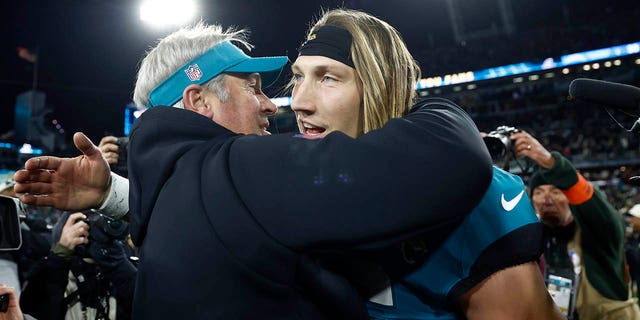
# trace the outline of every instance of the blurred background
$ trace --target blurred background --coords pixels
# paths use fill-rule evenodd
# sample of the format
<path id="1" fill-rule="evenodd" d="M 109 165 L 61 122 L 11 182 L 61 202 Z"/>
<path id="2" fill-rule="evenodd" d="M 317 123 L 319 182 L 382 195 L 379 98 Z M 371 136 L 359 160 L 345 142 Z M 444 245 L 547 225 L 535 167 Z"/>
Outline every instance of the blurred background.
<path id="1" fill-rule="evenodd" d="M 640 82 L 640 7 L 636 1 L 554 0 L 422 0 L 282 1 L 182 0 L 168 10 L 169 14 L 154 11 L 162 6 L 149 0 L 25 0 L 1 2 L 0 7 L 1 47 L 0 54 L 0 170 L 16 170 L 28 157 L 38 154 L 77 156 L 71 141 L 73 132 L 84 131 L 96 143 L 105 135 L 125 136 L 137 110 L 131 104 L 137 64 L 148 48 L 181 26 L 198 20 L 249 29 L 254 47 L 251 55 L 287 55 L 293 60 L 311 22 L 323 8 L 345 7 L 367 11 L 394 25 L 404 37 L 410 49 L 422 68 L 423 79 L 417 85 L 420 97 L 444 97 L 454 100 L 470 113 L 482 131 L 489 132 L 503 124 L 532 132 L 549 150 L 559 150 L 573 161 L 589 178 L 608 191 L 612 202 L 622 211 L 638 201 L 636 188 L 627 184 L 627 178 L 638 173 L 640 145 L 637 134 L 628 133 L 614 122 L 602 107 L 571 101 L 567 95 L 570 80 L 581 77 L 609 80 L 638 86 Z M 296 130 L 288 104 L 288 93 L 280 90 L 289 78 L 288 72 L 280 82 L 266 90 L 281 108 L 272 123 L 272 133 Z M 628 128 L 639 117 L 632 113 L 615 119 Z M 159 21 L 152 21 L 152 14 L 160 15 Z"/>

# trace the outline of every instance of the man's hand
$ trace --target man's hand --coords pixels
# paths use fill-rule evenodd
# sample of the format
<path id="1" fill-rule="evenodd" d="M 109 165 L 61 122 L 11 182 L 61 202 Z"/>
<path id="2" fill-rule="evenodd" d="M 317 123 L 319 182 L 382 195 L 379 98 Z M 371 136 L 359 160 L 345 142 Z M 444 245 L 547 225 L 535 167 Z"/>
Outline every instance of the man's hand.
<path id="1" fill-rule="evenodd" d="M 75 247 L 80 244 L 87 244 L 89 236 L 89 225 L 82 220 L 87 218 L 82 212 L 77 212 L 70 215 L 64 225 L 61 234 L 59 241 L 60 245 L 61 245 L 70 250 L 75 250 Z"/>
<path id="2" fill-rule="evenodd" d="M 8 287 L 3 284 L 0 284 L 0 295 L 8 295 L 8 307 L 6 312 L 0 312 L 0 320 L 23 320 L 24 318 L 23 314 L 19 306 L 18 298 L 16 292 L 14 288 Z"/>
<path id="3" fill-rule="evenodd" d="M 27 204 L 42 206 L 51 206 L 61 210 L 72 211 L 80 211 L 92 208 L 99 208 L 108 195 L 111 180 L 109 166 L 98 148 L 83 134 L 79 132 L 74 134 L 73 138 L 75 146 L 84 154 L 74 158 L 63 158 L 44 156 L 29 159 L 25 164 L 25 169 L 17 171 L 14 176 L 16 182 L 14 189 L 21 201 Z"/>
<path id="4" fill-rule="evenodd" d="M 102 153 L 108 164 L 113 165 L 118 163 L 118 156 L 119 146 L 115 143 L 117 142 L 117 138 L 113 136 L 106 136 L 101 139 L 99 144 L 99 148 Z"/>
<path id="5" fill-rule="evenodd" d="M 531 159 L 544 169 L 551 169 L 555 164 L 555 159 L 547 149 L 541 145 L 539 141 L 525 131 L 522 131 L 517 133 L 512 134 L 510 138 L 513 142 L 513 149 L 517 157 L 521 157 L 525 156 Z"/>

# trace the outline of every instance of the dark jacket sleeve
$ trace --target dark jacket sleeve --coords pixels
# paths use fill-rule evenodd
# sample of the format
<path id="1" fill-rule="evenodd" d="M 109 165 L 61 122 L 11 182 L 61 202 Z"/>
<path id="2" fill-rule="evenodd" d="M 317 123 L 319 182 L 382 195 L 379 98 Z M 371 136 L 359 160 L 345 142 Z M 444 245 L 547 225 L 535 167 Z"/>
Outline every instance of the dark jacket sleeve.
<path id="1" fill-rule="evenodd" d="M 100 267 L 106 279 L 110 280 L 116 290 L 117 308 L 118 312 L 125 311 L 123 314 L 130 314 L 132 309 L 132 303 L 137 269 L 128 258 L 129 256 L 123 241 L 111 239 L 101 239 L 94 237 L 92 245 L 88 247 L 91 256 Z M 92 229 L 90 234 L 95 235 L 100 231 L 97 232 Z"/>
<path id="2" fill-rule="evenodd" d="M 489 185 L 492 175 L 492 166 L 490 157 L 475 125 L 463 110 L 443 98 L 416 106 L 413 112 L 403 118 L 390 120 L 383 128 L 353 139 L 340 132 L 334 132 L 321 139 L 311 141 L 299 136 L 288 137 L 274 136 L 263 139 L 244 137 L 237 139 L 231 147 L 229 161 L 231 178 L 244 204 L 267 233 L 283 244 L 293 249 L 300 248 L 351 247 L 366 248 L 404 239 L 413 235 L 426 233 L 428 237 L 458 224 L 479 201 Z"/>
<path id="3" fill-rule="evenodd" d="M 51 251 L 48 256 L 39 261 L 35 267 L 33 272 L 27 280 L 27 285 L 21 295 L 20 300 L 20 306 L 23 311 L 40 320 L 55 319 L 63 319 L 67 309 L 63 302 L 65 290 L 68 282 L 68 274 L 71 266 L 71 262 L 59 256 Z"/>
<path id="4" fill-rule="evenodd" d="M 587 276 L 592 285 L 605 297 L 616 300 L 628 300 L 627 284 L 624 280 L 624 228 L 622 217 L 608 201 L 603 193 L 596 189 L 588 200 L 580 204 L 571 206 L 571 210 L 581 231 L 581 243 Z M 570 161 L 557 152 L 552 152 L 552 156 L 556 159 L 556 164 L 549 170 L 540 170 L 547 181 L 564 190 L 568 190 L 578 182 L 578 173 Z"/>
<path id="5" fill-rule="evenodd" d="M 135 278 L 138 270 L 128 260 L 127 263 L 118 264 L 115 269 L 107 270 L 105 276 L 111 279 L 116 290 L 117 312 L 123 315 L 122 319 L 128 319 L 129 319 L 132 311 L 133 298 L 135 286 Z M 119 316 L 118 319 L 121 319 Z"/>

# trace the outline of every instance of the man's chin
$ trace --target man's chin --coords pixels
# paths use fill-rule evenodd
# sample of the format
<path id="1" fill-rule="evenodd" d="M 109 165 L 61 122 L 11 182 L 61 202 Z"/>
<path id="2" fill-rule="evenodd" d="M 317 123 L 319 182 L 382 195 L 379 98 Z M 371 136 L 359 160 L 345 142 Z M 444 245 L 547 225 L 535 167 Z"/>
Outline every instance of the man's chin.
<path id="1" fill-rule="evenodd" d="M 546 218 L 543 218 L 542 220 L 543 224 L 550 228 L 555 228 L 560 226 L 560 221 L 558 218 L 554 217 L 550 217 Z"/>

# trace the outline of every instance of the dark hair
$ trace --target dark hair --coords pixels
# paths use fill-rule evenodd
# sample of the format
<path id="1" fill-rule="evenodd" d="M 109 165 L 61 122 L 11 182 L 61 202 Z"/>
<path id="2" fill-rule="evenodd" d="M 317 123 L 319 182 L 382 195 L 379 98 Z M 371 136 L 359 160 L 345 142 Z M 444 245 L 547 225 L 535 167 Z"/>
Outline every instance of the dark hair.
<path id="1" fill-rule="evenodd" d="M 534 189 L 541 185 L 550 184 L 543 176 L 540 171 L 537 171 L 529 178 L 528 183 L 531 197 L 533 194 Z"/>

